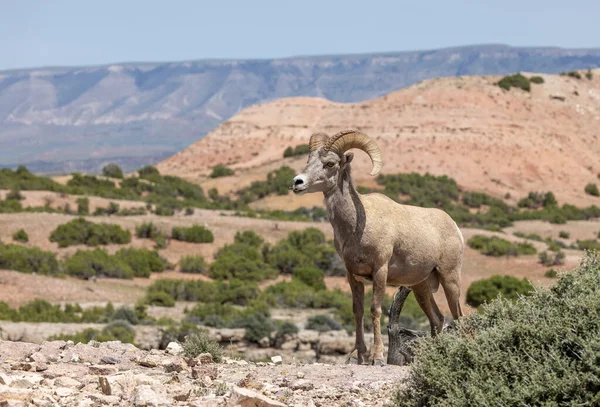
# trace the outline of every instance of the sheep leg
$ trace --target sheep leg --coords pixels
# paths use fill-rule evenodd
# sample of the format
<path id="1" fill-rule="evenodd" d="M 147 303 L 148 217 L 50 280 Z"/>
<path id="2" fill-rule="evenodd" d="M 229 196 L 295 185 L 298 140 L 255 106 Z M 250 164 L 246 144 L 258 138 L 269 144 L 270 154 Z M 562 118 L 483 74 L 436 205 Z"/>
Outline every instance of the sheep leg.
<path id="1" fill-rule="evenodd" d="M 382 304 L 386 286 L 388 273 L 388 269 L 387 264 L 380 268 L 373 276 L 373 295 L 371 307 L 371 313 L 373 324 L 373 330 L 374 334 L 373 345 L 371 349 L 371 357 L 374 365 L 384 365 L 384 347 L 381 335 L 381 326 Z"/>
<path id="2" fill-rule="evenodd" d="M 461 270 L 459 266 L 447 274 L 440 271 L 439 276 L 448 304 L 450 311 L 454 320 L 456 320 L 463 315 L 460 303 L 460 278 Z"/>
<path id="3" fill-rule="evenodd" d="M 416 300 L 428 318 L 430 323 L 432 337 L 443 330 L 444 316 L 440 311 L 435 301 L 428 282 L 427 280 L 413 286 L 412 287 Z"/>
<path id="4" fill-rule="evenodd" d="M 350 272 L 346 275 L 352 292 L 353 304 L 353 312 L 355 320 L 355 345 L 347 362 L 349 364 L 362 364 L 366 362 L 367 348 L 364 338 L 363 324 L 364 310 L 364 283 L 356 280 Z"/>

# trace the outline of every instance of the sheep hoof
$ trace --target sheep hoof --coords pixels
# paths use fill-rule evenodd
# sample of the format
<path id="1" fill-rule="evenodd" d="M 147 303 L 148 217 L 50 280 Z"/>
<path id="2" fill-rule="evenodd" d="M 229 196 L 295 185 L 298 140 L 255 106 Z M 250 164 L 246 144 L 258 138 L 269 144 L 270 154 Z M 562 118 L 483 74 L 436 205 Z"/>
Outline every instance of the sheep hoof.
<path id="1" fill-rule="evenodd" d="M 385 364 L 383 360 L 379 359 L 374 359 L 373 361 L 373 365 L 376 366 L 384 366 Z"/>
<path id="2" fill-rule="evenodd" d="M 358 365 L 359 363 L 358 364 L 358 359 L 355 357 L 351 356 L 347 361 L 347 364 L 354 364 Z"/>

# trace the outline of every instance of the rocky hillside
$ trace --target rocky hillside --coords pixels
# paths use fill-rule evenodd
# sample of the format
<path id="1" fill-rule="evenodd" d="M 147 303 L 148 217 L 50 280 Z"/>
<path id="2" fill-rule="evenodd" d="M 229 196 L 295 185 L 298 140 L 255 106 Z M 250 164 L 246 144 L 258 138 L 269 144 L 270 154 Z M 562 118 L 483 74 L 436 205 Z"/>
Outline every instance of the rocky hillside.
<path id="1" fill-rule="evenodd" d="M 553 191 L 560 201 L 580 205 L 600 204 L 599 198 L 588 195 L 583 191 L 587 183 L 598 182 L 600 147 L 598 124 L 600 120 L 600 68 L 589 72 L 581 71 L 579 80 L 573 76 L 540 74 L 544 83 L 532 83 L 530 92 L 517 88 L 503 89 L 496 85 L 501 76 L 468 76 L 427 80 L 374 100 L 352 104 L 332 102 L 321 98 L 288 98 L 247 108 L 220 126 L 203 139 L 158 165 L 161 172 L 204 181 L 207 187 L 235 189 L 256 179 L 264 179 L 266 172 L 285 164 L 299 170 L 304 165 L 306 157 L 282 159 L 286 147 L 306 143 L 313 131 L 325 131 L 331 134 L 342 129 L 358 128 L 375 138 L 383 152 L 384 164 L 382 173 L 416 172 L 450 176 L 467 190 L 483 191 L 502 197 L 508 193 L 514 198 L 523 197 L 530 191 Z M 235 177 L 219 178 L 217 182 L 205 179 L 210 167 L 221 162 L 237 170 Z M 365 183 L 373 183 L 368 170 L 370 165 L 366 154 L 356 155 L 354 177 Z M 293 197 L 299 203 L 304 198 Z"/>
<path id="2" fill-rule="evenodd" d="M 226 358 L 222 363 L 213 363 L 211 354 L 201 354 L 194 358 L 185 358 L 180 354 L 181 346 L 175 343 L 170 344 L 166 351 L 143 351 L 132 345 L 115 342 L 87 344 L 59 341 L 45 342 L 40 345 L 30 343 L 0 341 L 0 406 L 97 406 L 134 406 L 138 407 L 187 406 L 200 407 L 233 406 L 245 407 L 326 406 L 381 406 L 389 404 L 397 387 L 408 376 L 409 368 L 389 365 L 381 367 L 346 365 L 301 364 L 275 357 L 269 363 L 250 363 L 243 360 Z"/>
<path id="3" fill-rule="evenodd" d="M 305 57 L 271 60 L 251 60 L 193 61 L 177 63 L 127 63 L 96 67 L 46 68 L 0 72 L 0 165 L 28 164 L 33 170 L 98 170 L 107 160 L 116 161 L 127 169 L 132 169 L 141 163 L 155 162 L 189 145 L 247 106 L 284 97 L 299 96 L 318 97 L 338 102 L 356 102 L 375 98 L 425 79 L 461 75 L 503 74 L 519 71 L 530 71 L 552 73 L 600 66 L 600 50 L 572 50 L 552 48 L 516 48 L 500 45 L 485 45 L 440 50 L 364 55 Z"/>

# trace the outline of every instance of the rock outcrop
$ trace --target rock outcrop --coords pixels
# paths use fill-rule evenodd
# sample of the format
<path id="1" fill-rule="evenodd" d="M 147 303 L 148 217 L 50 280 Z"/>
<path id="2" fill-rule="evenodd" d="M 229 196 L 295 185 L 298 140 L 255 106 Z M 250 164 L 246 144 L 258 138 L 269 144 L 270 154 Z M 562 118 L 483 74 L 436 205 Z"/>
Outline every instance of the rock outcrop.
<path id="1" fill-rule="evenodd" d="M 376 367 L 372 366 L 309 364 L 298 364 L 284 357 L 282 363 L 250 363 L 240 359 L 225 358 L 225 363 L 216 364 L 204 354 L 189 360 L 172 351 L 178 346 L 172 345 L 169 352 L 156 350 L 143 351 L 130 344 L 111 342 L 85 344 L 61 341 L 44 342 L 40 344 L 0 341 L 0 406 L 51 406 L 58 405 L 67 407 L 114 406 L 156 407 L 161 406 L 266 406 L 382 406 L 388 404 L 395 390 L 408 375 L 409 368 L 393 366 Z"/>

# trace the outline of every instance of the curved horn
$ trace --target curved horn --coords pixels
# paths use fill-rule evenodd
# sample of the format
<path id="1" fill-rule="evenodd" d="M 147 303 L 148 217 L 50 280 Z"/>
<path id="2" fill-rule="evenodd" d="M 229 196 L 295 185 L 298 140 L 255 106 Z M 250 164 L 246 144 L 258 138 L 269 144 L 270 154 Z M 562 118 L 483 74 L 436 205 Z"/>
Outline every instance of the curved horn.
<path id="1" fill-rule="evenodd" d="M 328 141 L 329 137 L 324 133 L 319 133 L 321 132 L 317 133 L 313 133 L 310 138 L 309 145 L 309 152 L 315 151 L 317 149 Z"/>
<path id="2" fill-rule="evenodd" d="M 341 156 L 346 151 L 352 148 L 357 148 L 362 150 L 368 154 L 373 164 L 373 168 L 370 174 L 375 176 L 381 169 L 383 164 L 381 152 L 374 140 L 364 133 L 354 130 L 345 130 L 336 134 L 329 139 L 327 141 L 324 147 L 325 150 L 333 151 Z"/>

